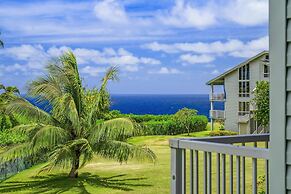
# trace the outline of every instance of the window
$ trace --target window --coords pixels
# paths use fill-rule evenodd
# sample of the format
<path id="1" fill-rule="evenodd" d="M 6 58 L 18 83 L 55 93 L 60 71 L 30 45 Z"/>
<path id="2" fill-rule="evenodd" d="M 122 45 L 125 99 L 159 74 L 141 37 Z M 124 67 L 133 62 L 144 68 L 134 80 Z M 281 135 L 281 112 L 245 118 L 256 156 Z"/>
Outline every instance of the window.
<path id="1" fill-rule="evenodd" d="M 247 114 L 249 114 L 250 108 L 250 103 L 248 102 L 239 102 L 239 110 L 238 114 L 239 116 L 243 116 Z"/>
<path id="2" fill-rule="evenodd" d="M 239 68 L 239 97 L 249 97 L 250 95 L 250 75 L 249 64 L 247 64 Z"/>
<path id="3" fill-rule="evenodd" d="M 267 78 L 269 77 L 269 71 L 270 73 L 269 66 L 265 64 L 264 63 L 263 74 L 264 72 L 264 77 Z"/>

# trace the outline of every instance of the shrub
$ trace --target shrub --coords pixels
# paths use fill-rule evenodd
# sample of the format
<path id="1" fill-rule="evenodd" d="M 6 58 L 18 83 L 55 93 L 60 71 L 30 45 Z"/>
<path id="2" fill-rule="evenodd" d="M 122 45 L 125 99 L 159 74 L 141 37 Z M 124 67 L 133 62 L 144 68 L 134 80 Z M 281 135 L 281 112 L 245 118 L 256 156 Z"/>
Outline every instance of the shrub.
<path id="1" fill-rule="evenodd" d="M 173 116 L 174 121 L 178 124 L 178 125 L 180 129 L 186 129 L 186 133 L 187 132 L 189 136 L 190 131 L 191 132 L 193 121 L 193 117 L 197 115 L 197 110 L 185 108 L 184 108 L 180 110 Z"/>
<path id="2" fill-rule="evenodd" d="M 237 133 L 235 132 L 224 130 L 214 130 L 216 131 L 212 131 L 208 134 L 211 136 L 228 136 L 237 135 Z"/>
<path id="3" fill-rule="evenodd" d="M 172 120 L 169 120 L 165 121 L 149 121 L 142 123 L 142 127 L 143 135 L 170 135 L 174 134 L 175 124 L 176 123 Z"/>
<path id="4" fill-rule="evenodd" d="M 150 114 L 142 115 L 126 114 L 122 116 L 127 117 L 128 117 L 135 121 L 135 122 L 139 123 L 151 121 L 167 121 L 171 119 L 172 117 L 172 115 L 152 115 Z"/>
<path id="5" fill-rule="evenodd" d="M 174 120 L 172 119 L 168 119 L 170 120 L 158 121 L 153 121 L 153 120 L 141 123 L 144 135 L 173 135 L 185 133 L 188 133 L 188 129 L 178 123 Z M 208 122 L 207 116 L 197 115 L 190 118 L 190 132 L 194 132 L 203 131 L 205 130 Z"/>
<path id="6" fill-rule="evenodd" d="M 22 134 L 14 132 L 14 131 L 5 130 L 0 132 L 0 146 L 5 146 L 13 144 L 23 143 L 26 139 L 26 138 L 27 137 Z"/>

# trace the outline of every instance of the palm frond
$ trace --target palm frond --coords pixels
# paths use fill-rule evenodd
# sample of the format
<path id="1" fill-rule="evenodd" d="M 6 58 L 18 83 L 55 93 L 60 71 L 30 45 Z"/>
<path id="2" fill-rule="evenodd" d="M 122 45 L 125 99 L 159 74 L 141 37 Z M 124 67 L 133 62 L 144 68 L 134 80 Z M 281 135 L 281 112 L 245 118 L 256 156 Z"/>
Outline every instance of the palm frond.
<path id="1" fill-rule="evenodd" d="M 31 144 L 29 143 L 22 143 L 24 144 L 17 145 L 0 154 L 0 161 L 3 162 L 7 162 L 14 159 L 21 158 L 25 158 L 32 155 L 33 154 L 31 148 Z"/>
<path id="2" fill-rule="evenodd" d="M 65 168 L 71 165 L 71 163 L 75 156 L 74 154 L 76 150 L 76 148 L 78 148 L 83 157 L 82 164 L 81 162 L 80 168 L 82 167 L 89 161 L 93 158 L 93 152 L 89 143 L 86 139 L 82 138 L 81 139 L 77 139 L 75 140 L 69 141 L 65 144 L 59 146 L 51 152 L 49 159 L 49 163 L 40 171 L 51 171 L 54 167 L 58 166 L 64 168 Z"/>
<path id="3" fill-rule="evenodd" d="M 53 111 L 53 116 L 57 118 L 64 118 L 68 120 L 66 121 L 69 121 L 71 125 L 74 129 L 79 130 L 76 132 L 79 132 L 80 126 L 79 114 L 74 100 L 70 93 L 67 93 L 65 94 L 56 100 L 55 99 Z"/>
<path id="4" fill-rule="evenodd" d="M 78 71 L 78 67 L 76 59 L 74 55 L 71 51 L 67 51 L 69 52 L 64 53 L 59 59 L 63 65 L 63 71 L 64 71 L 66 76 L 69 81 L 69 85 L 65 86 L 69 89 L 70 89 L 70 92 L 75 102 L 77 109 L 78 113 L 79 111 L 79 114 L 82 109 L 82 99 L 83 91 L 82 82 Z"/>
<path id="5" fill-rule="evenodd" d="M 134 158 L 138 160 L 148 160 L 151 162 L 155 162 L 157 158 L 156 157 L 152 150 L 146 147 L 138 146 L 133 145 L 125 142 L 117 141 L 107 141 L 105 142 L 99 143 L 95 145 L 93 149 L 95 153 L 105 158 L 117 160 L 120 163 L 128 161 L 130 159 Z"/>
<path id="6" fill-rule="evenodd" d="M 23 116 L 32 120 L 33 120 L 47 124 L 54 123 L 58 122 L 48 113 L 31 104 L 31 103 L 26 100 L 22 98 L 16 98 L 8 102 L 6 108 L 6 112 L 9 114 L 13 113 L 14 114 L 18 115 Z"/>
<path id="7" fill-rule="evenodd" d="M 137 135 L 139 132 L 137 125 L 131 120 L 127 118 L 115 118 L 117 119 L 113 119 L 103 122 L 102 122 L 90 131 L 90 141 L 95 142 L 101 141 L 106 139 L 115 140 L 124 140 L 127 138 Z"/>
<path id="8" fill-rule="evenodd" d="M 49 125 L 45 125 L 37 130 L 34 135 L 31 141 L 32 146 L 32 150 L 33 148 L 34 152 L 38 152 L 40 150 L 45 149 L 49 150 L 60 144 L 62 144 L 69 140 L 70 136 L 70 134 L 64 129 L 57 127 Z"/>
<path id="9" fill-rule="evenodd" d="M 60 81 L 55 78 L 50 76 L 45 76 L 47 77 L 42 77 L 38 78 L 38 80 L 32 82 L 29 87 L 28 93 L 32 96 L 39 98 L 43 101 L 47 101 L 53 104 L 55 100 L 61 96 L 62 96 L 63 92 L 61 87 L 60 85 Z"/>

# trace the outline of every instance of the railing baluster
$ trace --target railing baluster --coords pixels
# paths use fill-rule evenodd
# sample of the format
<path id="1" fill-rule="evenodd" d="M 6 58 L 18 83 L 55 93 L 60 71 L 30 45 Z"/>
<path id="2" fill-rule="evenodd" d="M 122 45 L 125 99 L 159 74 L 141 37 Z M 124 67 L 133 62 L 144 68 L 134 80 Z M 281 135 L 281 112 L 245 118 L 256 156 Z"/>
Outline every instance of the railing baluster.
<path id="1" fill-rule="evenodd" d="M 193 150 L 190 150 L 190 194 L 194 194 L 193 183 L 194 182 L 193 177 L 194 172 L 193 169 Z"/>
<path id="2" fill-rule="evenodd" d="M 184 194 L 186 194 L 186 149 L 183 149 L 182 152 L 182 175 L 183 179 L 182 188 L 183 189 L 182 192 Z"/>
<path id="3" fill-rule="evenodd" d="M 236 156 L 236 169 L 237 175 L 236 173 L 237 178 L 236 182 L 237 188 L 236 186 L 237 194 L 240 194 L 241 186 L 240 184 L 241 180 L 240 176 L 241 176 L 240 160 L 240 156 Z"/>
<path id="4" fill-rule="evenodd" d="M 269 194 L 269 160 L 266 159 L 265 164 L 265 178 L 266 182 L 265 183 L 266 185 L 265 186 L 266 194 Z M 268 142 L 265 142 L 265 148 L 266 148 L 270 147 L 268 146 Z"/>
<path id="5" fill-rule="evenodd" d="M 257 194 L 257 160 L 256 158 L 252 158 L 252 171 L 253 181 L 252 180 L 253 184 L 252 182 L 253 190 L 253 194 Z M 257 142 L 254 142 L 254 147 L 257 147 Z"/>
<path id="6" fill-rule="evenodd" d="M 222 194 L 226 194 L 226 155 L 224 154 L 222 154 Z"/>
<path id="7" fill-rule="evenodd" d="M 217 165 L 216 167 L 217 169 L 217 173 L 216 171 L 217 175 L 216 173 L 217 177 L 216 175 L 217 182 L 216 183 L 216 188 L 217 194 L 220 194 L 220 153 L 217 153 L 216 161 Z"/>
<path id="8" fill-rule="evenodd" d="M 233 194 L 233 155 L 230 155 L 229 158 L 229 162 L 230 174 L 229 178 L 230 176 L 230 180 L 229 183 L 230 189 L 229 193 L 232 194 Z"/>
<path id="9" fill-rule="evenodd" d="M 195 192 L 193 193 L 198 194 L 199 194 L 199 153 L 196 149 L 194 152 L 194 159 L 195 165 L 194 182 L 195 180 L 194 185 L 194 190 Z"/>
<path id="10" fill-rule="evenodd" d="M 207 188 L 208 192 L 206 193 L 211 194 L 212 192 L 212 174 L 211 176 L 212 170 L 212 153 L 210 152 L 208 152 L 208 166 L 207 164 L 208 168 L 207 166 L 208 170 L 208 174 L 207 176 L 208 180 L 207 182 L 208 190 Z"/>
<path id="11" fill-rule="evenodd" d="M 203 162 L 204 168 L 204 180 L 203 193 L 206 194 L 207 194 L 207 152 L 204 152 L 204 158 Z"/>
<path id="12" fill-rule="evenodd" d="M 171 173 L 172 177 L 171 188 L 171 194 L 175 194 L 179 193 L 184 194 L 186 193 L 182 193 L 183 191 L 182 184 L 183 186 L 183 181 L 182 170 L 183 172 L 182 157 L 183 153 L 182 149 L 176 148 L 172 148 L 171 151 Z"/>
<path id="13" fill-rule="evenodd" d="M 242 157 L 242 181 L 241 185 L 242 183 L 241 189 L 242 187 L 242 194 L 243 194 L 247 193 L 245 191 L 245 172 L 246 174 L 245 169 L 245 157 Z M 245 143 L 242 143 L 242 146 L 245 146 Z"/>

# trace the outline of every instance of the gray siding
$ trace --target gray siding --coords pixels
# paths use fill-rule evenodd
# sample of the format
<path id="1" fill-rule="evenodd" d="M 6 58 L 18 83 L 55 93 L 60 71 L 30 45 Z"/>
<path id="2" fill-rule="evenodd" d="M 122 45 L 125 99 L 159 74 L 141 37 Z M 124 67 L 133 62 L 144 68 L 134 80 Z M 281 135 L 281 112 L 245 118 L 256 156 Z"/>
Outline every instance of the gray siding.
<path id="1" fill-rule="evenodd" d="M 237 113 L 238 115 L 238 73 L 239 72 L 235 71 L 227 75 L 225 78 L 225 90 L 226 94 L 225 109 L 225 114 L 226 118 L 225 123 L 225 128 L 228 130 L 230 130 L 238 132 Z"/>
<path id="2" fill-rule="evenodd" d="M 278 194 L 289 193 L 291 192 L 290 184 L 291 182 L 289 178 L 291 174 L 290 169 L 290 148 L 285 149 L 290 145 L 290 130 L 291 132 L 290 114 L 286 115 L 290 110 L 291 107 L 286 102 L 286 98 L 290 103 L 290 87 L 286 88 L 286 85 L 290 85 L 290 80 L 288 81 L 290 75 L 286 76 L 286 73 L 290 67 L 290 60 L 286 63 L 287 54 L 286 56 L 287 42 L 286 37 L 290 38 L 291 33 L 288 30 L 288 37 L 286 28 L 287 24 L 287 17 L 289 19 L 291 15 L 290 4 L 290 0 L 289 0 L 288 13 L 286 12 L 287 0 L 270 0 L 270 68 L 271 75 L 270 88 L 270 130 L 271 134 L 270 139 L 270 193 Z M 290 49 L 288 47 L 288 53 L 290 53 Z M 291 27 L 288 23 L 288 28 Z"/>

